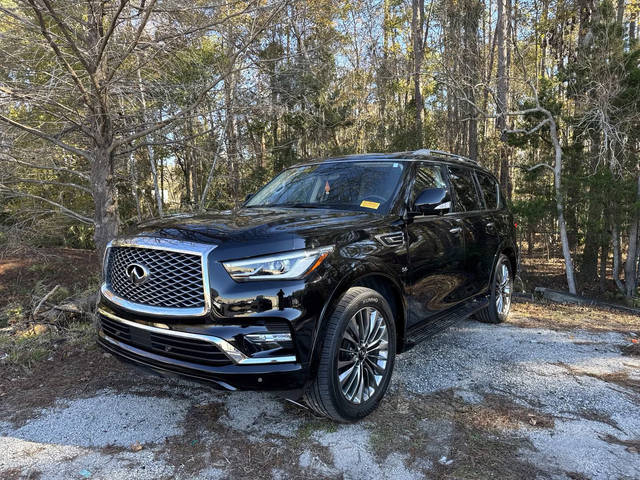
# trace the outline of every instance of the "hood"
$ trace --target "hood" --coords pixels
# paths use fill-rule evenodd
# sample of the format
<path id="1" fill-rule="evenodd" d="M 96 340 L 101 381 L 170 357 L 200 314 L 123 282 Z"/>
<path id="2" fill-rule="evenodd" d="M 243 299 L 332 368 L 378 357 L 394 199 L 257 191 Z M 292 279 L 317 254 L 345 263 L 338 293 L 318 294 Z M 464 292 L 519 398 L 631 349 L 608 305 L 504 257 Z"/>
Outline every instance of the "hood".
<path id="1" fill-rule="evenodd" d="M 195 215 L 181 214 L 154 220 L 140 225 L 131 234 L 159 237 L 217 245 L 217 252 L 231 258 L 241 251 L 246 255 L 247 247 L 251 247 L 252 256 L 295 249 L 312 248 L 328 245 L 337 245 L 353 240 L 356 232 L 375 227 L 385 220 L 383 216 L 365 212 L 307 208 L 279 208 L 248 208 Z"/>

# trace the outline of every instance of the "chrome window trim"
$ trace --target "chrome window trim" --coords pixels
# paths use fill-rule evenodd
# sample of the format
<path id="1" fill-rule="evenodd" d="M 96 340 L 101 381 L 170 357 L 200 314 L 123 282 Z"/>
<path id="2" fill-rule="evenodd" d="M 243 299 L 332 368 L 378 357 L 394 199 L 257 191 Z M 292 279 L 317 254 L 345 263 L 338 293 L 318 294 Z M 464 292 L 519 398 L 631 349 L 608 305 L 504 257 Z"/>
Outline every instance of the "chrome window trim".
<path id="1" fill-rule="evenodd" d="M 225 340 L 218 337 L 207 335 L 160 328 L 124 319 L 103 309 L 98 309 L 98 313 L 110 319 L 132 327 L 141 329 L 169 336 L 196 339 L 208 342 L 216 346 L 236 365 L 255 365 L 283 363 L 291 363 L 296 361 L 295 355 L 282 356 L 276 357 L 249 357 Z"/>
<path id="2" fill-rule="evenodd" d="M 203 316 L 209 313 L 211 305 L 208 259 L 209 253 L 215 249 L 218 245 L 213 245 L 156 237 L 138 236 L 140 237 L 128 237 L 115 239 L 108 243 L 105 252 L 103 268 L 103 280 L 100 290 L 104 298 L 124 309 L 153 316 L 175 317 L 182 316 Z M 197 255 L 201 256 L 202 282 L 204 293 L 204 306 L 200 308 L 180 308 L 160 307 L 142 304 L 127 300 L 113 293 L 108 287 L 106 281 L 106 274 L 108 255 L 111 247 L 130 247 L 160 250 Z"/>

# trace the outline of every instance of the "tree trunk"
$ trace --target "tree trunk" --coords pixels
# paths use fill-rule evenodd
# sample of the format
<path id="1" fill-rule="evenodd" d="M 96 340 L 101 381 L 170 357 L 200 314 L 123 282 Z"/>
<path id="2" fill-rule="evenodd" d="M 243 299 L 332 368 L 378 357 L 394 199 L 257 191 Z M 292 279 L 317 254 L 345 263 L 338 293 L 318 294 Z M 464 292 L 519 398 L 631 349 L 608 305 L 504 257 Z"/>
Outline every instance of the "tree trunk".
<path id="1" fill-rule="evenodd" d="M 163 193 L 159 187 L 157 168 L 154 153 L 153 145 L 151 145 L 152 139 L 150 135 L 145 136 L 146 148 L 151 171 L 153 183 L 154 183 L 154 196 L 156 201 L 158 216 L 162 217 L 164 213 L 163 210 Z M 142 108 L 143 120 L 146 124 L 148 121 L 146 100 L 141 75 L 140 69 L 138 69 L 137 76 Z"/>
<path id="2" fill-rule="evenodd" d="M 625 293 L 625 286 L 620 277 L 621 256 L 620 245 L 620 239 L 618 227 L 616 219 L 612 219 L 612 226 L 611 231 L 613 250 L 613 278 L 615 283 L 617 287 L 621 293 Z"/>
<path id="3" fill-rule="evenodd" d="M 477 160 L 478 154 L 478 138 L 477 115 L 475 107 L 475 85 L 480 84 L 479 60 L 480 54 L 478 46 L 478 31 L 480 18 L 482 15 L 482 4 L 475 0 L 470 0 L 466 6 L 465 11 L 466 15 L 463 21 L 464 31 L 464 55 L 466 67 L 465 72 L 466 95 L 470 102 L 468 102 L 465 109 L 468 125 L 466 138 L 467 148 L 466 154 L 473 160 Z"/>
<path id="4" fill-rule="evenodd" d="M 601 292 L 605 292 L 607 288 L 607 270 L 609 246 L 608 242 L 603 242 L 600 248 L 601 251 L 600 256 L 600 270 L 599 287 Z"/>
<path id="5" fill-rule="evenodd" d="M 114 165 L 112 155 L 108 147 L 101 146 L 97 146 L 94 151 L 94 159 L 91 170 L 91 181 L 95 211 L 94 216 L 95 225 L 94 240 L 99 258 L 101 258 L 107 243 L 118 235 L 119 224 L 117 198 L 117 194 L 113 169 Z"/>
<path id="6" fill-rule="evenodd" d="M 550 112 L 546 112 L 549 119 L 550 134 L 554 149 L 555 158 L 554 169 L 554 185 L 558 223 L 564 260 L 568 286 L 570 293 L 576 294 L 577 290 L 575 278 L 573 261 L 572 259 L 564 212 L 564 205 L 562 187 L 562 150 L 558 136 L 556 123 Z"/>
<path id="7" fill-rule="evenodd" d="M 423 123 L 422 119 L 423 107 L 423 99 L 421 89 L 421 81 L 420 77 L 424 53 L 423 37 L 424 33 L 424 0 L 412 0 L 412 14 L 411 29 L 413 40 L 413 73 L 414 93 L 415 113 L 414 126 L 416 141 L 415 148 L 421 148 L 423 141 Z"/>
<path id="8" fill-rule="evenodd" d="M 621 26 L 623 26 L 624 15 L 625 5 L 625 0 L 618 0 L 617 3 L 617 23 Z"/>
<path id="9" fill-rule="evenodd" d="M 136 164 L 135 157 L 132 151 L 129 156 L 129 165 L 131 180 L 131 188 L 135 203 L 138 223 L 142 221 L 142 213 L 139 195 L 138 192 L 138 176 Z"/>
<path id="10" fill-rule="evenodd" d="M 600 188 L 595 181 L 591 186 L 588 194 L 587 219 L 583 253 L 580 270 L 581 275 L 584 281 L 593 281 L 597 279 L 597 257 L 600 246 L 602 234 L 601 227 L 601 218 L 603 214 L 603 203 Z M 600 132 L 592 132 L 590 135 L 591 142 L 590 155 L 591 156 L 590 165 L 591 170 L 594 174 L 597 168 L 598 158 L 598 154 L 600 147 Z"/>
<path id="11" fill-rule="evenodd" d="M 637 282 L 637 261 L 636 261 L 638 245 L 638 238 L 640 226 L 640 213 L 637 205 L 640 205 L 640 173 L 637 180 L 636 204 L 632 218 L 631 224 L 629 230 L 627 258 L 625 265 L 625 295 L 628 297 L 632 297 L 635 293 Z"/>
<path id="12" fill-rule="evenodd" d="M 583 252 L 581 260 L 580 270 L 581 278 L 586 282 L 596 281 L 598 277 L 597 271 L 598 257 L 598 252 L 600 248 L 600 230 L 599 226 L 602 213 L 602 204 L 594 199 L 590 194 L 587 209 L 587 221 Z"/>
<path id="13" fill-rule="evenodd" d="M 509 85 L 508 84 L 508 34 L 510 21 L 509 16 L 509 0 L 498 0 L 497 5 L 497 45 L 498 53 L 497 76 L 496 107 L 498 116 L 496 120 L 496 129 L 502 137 L 506 127 L 507 98 Z M 500 150 L 500 183 L 508 198 L 511 198 L 511 184 L 509 166 L 508 152 L 505 145 L 501 143 Z"/>
<path id="14" fill-rule="evenodd" d="M 548 20 L 549 0 L 543 0 L 542 5 L 542 14 L 541 23 L 544 30 L 540 37 L 540 46 L 541 50 L 540 55 L 540 77 L 544 78 L 546 74 L 546 64 L 547 46 L 548 40 L 547 31 L 548 27 L 547 24 Z"/>

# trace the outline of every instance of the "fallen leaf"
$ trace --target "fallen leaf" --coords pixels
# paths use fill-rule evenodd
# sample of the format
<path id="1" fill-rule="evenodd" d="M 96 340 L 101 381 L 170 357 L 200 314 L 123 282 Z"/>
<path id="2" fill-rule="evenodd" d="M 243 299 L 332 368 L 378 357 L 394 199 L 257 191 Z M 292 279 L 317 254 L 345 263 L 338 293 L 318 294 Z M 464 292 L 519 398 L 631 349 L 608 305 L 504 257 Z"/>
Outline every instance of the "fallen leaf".
<path id="1" fill-rule="evenodd" d="M 530 417 L 529 422 L 532 426 L 535 426 L 537 424 L 537 420 L 535 418 L 531 418 Z"/>
<path id="2" fill-rule="evenodd" d="M 136 452 L 137 452 L 143 449 L 143 446 L 138 442 L 137 442 L 130 446 L 131 451 Z"/>

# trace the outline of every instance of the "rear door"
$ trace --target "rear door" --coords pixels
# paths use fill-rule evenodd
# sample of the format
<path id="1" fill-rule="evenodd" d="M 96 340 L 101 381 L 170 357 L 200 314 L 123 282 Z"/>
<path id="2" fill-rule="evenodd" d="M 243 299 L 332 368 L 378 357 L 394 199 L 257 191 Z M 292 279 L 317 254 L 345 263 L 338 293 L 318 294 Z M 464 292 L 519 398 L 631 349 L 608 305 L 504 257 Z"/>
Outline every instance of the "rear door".
<path id="1" fill-rule="evenodd" d="M 437 215 L 427 215 L 411 212 L 407 227 L 409 266 L 406 289 L 408 301 L 408 328 L 426 320 L 434 314 L 455 305 L 461 298 L 459 289 L 464 279 L 464 247 L 462 231 L 455 218 L 445 214 Z M 433 163 L 414 162 L 414 177 L 409 202 L 410 210 L 416 197 L 426 188 L 445 188 L 450 189 L 443 166 Z"/>
<path id="2" fill-rule="evenodd" d="M 491 259 L 491 263 L 487 262 L 483 264 L 483 270 L 478 273 L 485 281 L 485 289 L 489 288 L 494 263 L 503 238 L 508 238 L 512 223 L 508 212 L 505 207 L 498 182 L 492 175 L 481 171 L 476 171 L 476 176 L 482 195 L 484 203 L 484 209 L 482 219 L 481 242 L 486 250 L 487 260 Z"/>
<path id="3" fill-rule="evenodd" d="M 470 298 L 482 292 L 488 285 L 487 270 L 491 268 L 494 254 L 490 253 L 493 248 L 493 243 L 487 245 L 487 237 L 486 230 L 488 221 L 484 208 L 484 204 L 472 169 L 467 167 L 450 165 L 448 167 L 449 179 L 455 194 L 454 212 L 450 215 L 457 220 L 462 228 L 463 239 L 465 247 L 464 264 L 464 280 L 459 292 L 462 298 Z"/>

